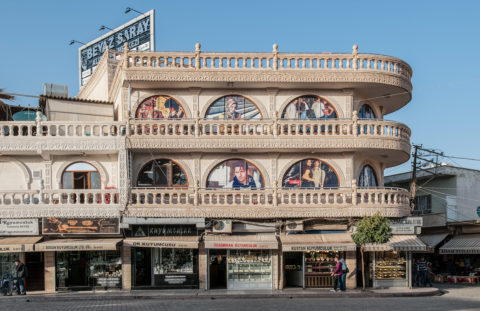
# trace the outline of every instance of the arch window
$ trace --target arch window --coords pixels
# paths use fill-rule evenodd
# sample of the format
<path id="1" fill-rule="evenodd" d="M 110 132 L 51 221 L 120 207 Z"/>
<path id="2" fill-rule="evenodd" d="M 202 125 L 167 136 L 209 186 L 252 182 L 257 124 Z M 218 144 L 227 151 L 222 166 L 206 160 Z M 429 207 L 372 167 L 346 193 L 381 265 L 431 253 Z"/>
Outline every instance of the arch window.
<path id="1" fill-rule="evenodd" d="M 377 187 L 378 183 L 377 182 L 376 175 L 374 169 L 369 165 L 365 165 L 361 170 L 358 183 L 359 187 Z"/>
<path id="2" fill-rule="evenodd" d="M 260 189 L 264 188 L 264 179 L 259 169 L 254 165 L 242 159 L 231 159 L 223 162 L 216 166 L 210 173 L 207 179 L 207 188 L 220 189 Z"/>
<path id="3" fill-rule="evenodd" d="M 170 119 L 180 119 L 185 118 L 186 114 L 184 109 L 174 98 L 167 96 L 159 95 L 150 97 L 143 101 L 138 107 L 135 114 L 135 118 L 141 120 L 147 120 Z"/>
<path id="4" fill-rule="evenodd" d="M 289 168 L 283 178 L 282 184 L 284 188 L 313 188 L 317 189 L 324 188 L 339 188 L 339 180 L 337 175 L 333 169 L 326 163 L 318 159 L 309 158 L 298 162 Z"/>
<path id="5" fill-rule="evenodd" d="M 225 96 L 218 99 L 208 108 L 205 118 L 207 119 L 220 120 L 258 120 L 262 119 L 261 113 L 256 105 L 251 101 L 247 98 L 237 95 L 228 95 L 230 96 Z"/>
<path id="6" fill-rule="evenodd" d="M 178 164 L 173 161 L 166 159 L 157 159 L 149 162 L 142 168 L 138 176 L 137 183 L 137 187 L 188 187 L 188 181 L 184 170 Z"/>
<path id="7" fill-rule="evenodd" d="M 326 100 L 318 96 L 310 95 L 306 96 L 302 96 L 294 99 L 287 105 L 282 113 L 281 119 L 313 120 L 320 119 L 334 119 L 338 118 L 338 114 L 333 105 Z"/>
<path id="8" fill-rule="evenodd" d="M 365 104 L 360 109 L 358 113 L 358 118 L 361 119 L 374 119 L 376 118 L 375 114 L 373 110 L 369 105 Z"/>
<path id="9" fill-rule="evenodd" d="M 77 162 L 72 164 L 66 168 L 62 175 L 62 189 L 100 189 L 101 187 L 100 175 L 97 169 L 92 165 L 86 162 Z"/>

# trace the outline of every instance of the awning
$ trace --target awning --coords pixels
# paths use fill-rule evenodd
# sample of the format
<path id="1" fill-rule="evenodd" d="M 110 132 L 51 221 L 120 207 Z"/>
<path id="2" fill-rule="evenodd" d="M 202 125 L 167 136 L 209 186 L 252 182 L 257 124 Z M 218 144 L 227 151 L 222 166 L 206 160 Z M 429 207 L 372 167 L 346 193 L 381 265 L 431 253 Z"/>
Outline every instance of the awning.
<path id="1" fill-rule="evenodd" d="M 416 235 L 392 235 L 388 243 L 380 244 L 373 244 L 373 243 L 365 245 L 365 251 L 369 252 L 376 251 L 426 251 L 427 247 Z"/>
<path id="2" fill-rule="evenodd" d="M 44 237 L 38 236 L 31 236 L 29 237 L 10 237 L 0 238 L 0 253 L 15 252 L 30 252 L 34 251 L 34 244 L 41 240 Z"/>
<path id="3" fill-rule="evenodd" d="M 453 237 L 453 238 L 440 248 L 440 254 L 480 254 L 480 234 L 472 234 L 468 235 L 461 235 Z"/>
<path id="4" fill-rule="evenodd" d="M 51 240 L 36 244 L 34 249 L 37 251 L 85 251 L 108 250 L 117 250 L 117 244 L 123 240 L 121 239 L 115 239 L 111 238 L 109 239 L 59 239 Z"/>
<path id="5" fill-rule="evenodd" d="M 435 247 L 441 242 L 448 236 L 448 233 L 439 233 L 435 234 L 423 234 L 419 236 L 422 241 L 427 245 L 427 251 L 430 252 L 434 252 Z"/>
<path id="6" fill-rule="evenodd" d="M 205 248 L 210 249 L 278 249 L 278 242 L 274 234 L 270 234 L 268 235 L 206 235 L 204 238 Z"/>
<path id="7" fill-rule="evenodd" d="M 159 236 L 157 237 L 136 237 L 128 238 L 124 239 L 123 246 L 137 247 L 158 248 L 186 248 L 197 249 L 199 242 L 199 236 Z"/>
<path id="8" fill-rule="evenodd" d="M 356 245 L 353 241 L 350 234 L 346 233 L 333 233 L 331 234 L 297 234 L 281 235 L 280 240 L 282 244 L 282 251 L 287 252 L 322 251 L 356 251 Z"/>

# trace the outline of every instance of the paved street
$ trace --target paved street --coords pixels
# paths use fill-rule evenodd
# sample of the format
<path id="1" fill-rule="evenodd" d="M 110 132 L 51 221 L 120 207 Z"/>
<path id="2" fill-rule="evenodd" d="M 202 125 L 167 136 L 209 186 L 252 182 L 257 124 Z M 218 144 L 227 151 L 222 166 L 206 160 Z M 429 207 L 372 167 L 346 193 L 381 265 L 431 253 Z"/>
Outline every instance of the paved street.
<path id="1" fill-rule="evenodd" d="M 2 310 L 101 310 L 167 310 L 171 311 L 182 310 L 207 310 L 211 311 L 220 310 L 260 310 L 264 311 L 273 310 L 336 310 L 386 310 L 390 311 L 403 310 L 420 310 L 424 311 L 453 310 L 457 311 L 480 310 L 480 287 L 445 287 L 446 292 L 443 296 L 384 298 L 373 297 L 365 298 L 337 298 L 295 298 L 291 299 L 285 298 L 250 299 L 208 299 L 204 298 L 188 299 L 131 299 L 109 300 L 99 299 L 89 300 L 37 299 L 41 297 L 13 298 L 0 298 L 0 305 Z"/>

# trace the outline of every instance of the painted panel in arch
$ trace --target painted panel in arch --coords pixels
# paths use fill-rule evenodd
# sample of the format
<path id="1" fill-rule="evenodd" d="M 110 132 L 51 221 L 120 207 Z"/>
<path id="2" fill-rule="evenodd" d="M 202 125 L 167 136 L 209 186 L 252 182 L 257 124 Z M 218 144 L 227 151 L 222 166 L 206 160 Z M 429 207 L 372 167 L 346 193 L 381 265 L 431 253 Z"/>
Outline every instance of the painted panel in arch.
<path id="1" fill-rule="evenodd" d="M 180 119 L 185 118 L 185 110 L 177 101 L 172 98 L 168 96 L 152 96 L 141 103 L 138 108 L 135 115 L 136 119 L 144 120 L 159 119 Z"/>
<path id="2" fill-rule="evenodd" d="M 205 117 L 206 119 L 223 120 L 221 119 L 230 120 L 258 120 L 262 118 L 261 114 L 256 105 L 246 98 L 241 96 L 225 96 L 215 101 L 208 109 L 207 113 Z"/>
<path id="3" fill-rule="evenodd" d="M 222 189 L 220 188 L 233 189 L 259 189 L 264 188 L 264 180 L 258 168 L 244 160 L 236 159 L 234 160 L 228 160 L 223 162 L 214 168 L 210 173 L 207 180 L 207 188 Z"/>
<path id="4" fill-rule="evenodd" d="M 285 175 L 282 184 L 284 188 L 338 188 L 339 184 L 338 177 L 330 166 L 321 160 L 315 159 L 307 159 L 298 162 L 291 166 Z"/>
<path id="5" fill-rule="evenodd" d="M 324 99 L 320 97 L 316 96 L 301 96 L 291 101 L 286 107 L 282 113 L 282 119 L 314 120 L 317 119 L 333 119 L 338 118 L 337 112 L 331 103 Z"/>

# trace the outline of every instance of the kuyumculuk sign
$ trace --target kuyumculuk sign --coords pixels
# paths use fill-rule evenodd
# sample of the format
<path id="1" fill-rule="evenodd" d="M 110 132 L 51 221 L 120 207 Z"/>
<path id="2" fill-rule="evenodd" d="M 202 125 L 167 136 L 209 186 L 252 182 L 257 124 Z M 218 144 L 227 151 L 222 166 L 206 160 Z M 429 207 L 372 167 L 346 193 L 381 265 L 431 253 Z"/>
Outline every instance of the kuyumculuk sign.
<path id="1" fill-rule="evenodd" d="M 154 51 L 154 10 L 151 10 L 122 25 L 100 37 L 84 45 L 79 48 L 79 75 L 80 87 L 86 84 L 88 80 L 92 75 L 102 56 L 107 47 L 111 50 L 123 51 L 124 43 L 128 41 L 129 50 L 136 51 Z"/>

